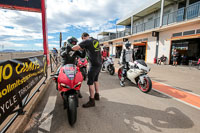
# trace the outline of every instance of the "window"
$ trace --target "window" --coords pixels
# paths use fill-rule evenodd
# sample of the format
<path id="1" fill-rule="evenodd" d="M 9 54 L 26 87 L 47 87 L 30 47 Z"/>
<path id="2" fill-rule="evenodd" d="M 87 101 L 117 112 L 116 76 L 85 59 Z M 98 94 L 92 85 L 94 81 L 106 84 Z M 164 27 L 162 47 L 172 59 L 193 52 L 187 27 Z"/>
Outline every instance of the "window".
<path id="1" fill-rule="evenodd" d="M 182 36 L 182 32 L 178 32 L 180 33 L 175 33 L 171 36 L 174 37 Z"/>
<path id="2" fill-rule="evenodd" d="M 183 32 L 183 35 L 190 35 L 195 34 L 195 30 L 190 30 L 192 31 L 187 31 Z"/>
<path id="3" fill-rule="evenodd" d="M 200 29 L 197 29 L 196 34 L 200 34 Z"/>

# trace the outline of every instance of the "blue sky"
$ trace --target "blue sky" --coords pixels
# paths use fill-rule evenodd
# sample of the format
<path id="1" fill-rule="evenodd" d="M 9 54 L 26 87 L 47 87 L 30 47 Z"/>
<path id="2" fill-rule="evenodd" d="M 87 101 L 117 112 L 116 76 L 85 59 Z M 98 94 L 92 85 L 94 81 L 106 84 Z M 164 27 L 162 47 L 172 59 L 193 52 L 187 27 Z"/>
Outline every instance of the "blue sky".
<path id="1" fill-rule="evenodd" d="M 140 6 L 148 0 L 138 1 L 140 0 L 126 0 L 125 2 L 121 0 L 47 0 L 47 13 L 48 35 L 48 42 L 50 51 L 54 47 L 59 48 L 59 35 L 61 31 L 63 34 L 63 41 L 65 41 L 68 36 L 75 36 L 79 41 L 82 32 L 88 32 L 92 36 L 96 38 L 98 33 L 105 31 L 116 31 L 116 21 L 125 16 L 129 14 Z M 27 50 L 41 50 L 43 49 L 41 17 L 40 13 L 29 12 L 9 10 L 5 9 L 0 9 L 0 50 L 4 49 Z M 118 30 L 123 30 L 124 26 L 118 26 Z"/>

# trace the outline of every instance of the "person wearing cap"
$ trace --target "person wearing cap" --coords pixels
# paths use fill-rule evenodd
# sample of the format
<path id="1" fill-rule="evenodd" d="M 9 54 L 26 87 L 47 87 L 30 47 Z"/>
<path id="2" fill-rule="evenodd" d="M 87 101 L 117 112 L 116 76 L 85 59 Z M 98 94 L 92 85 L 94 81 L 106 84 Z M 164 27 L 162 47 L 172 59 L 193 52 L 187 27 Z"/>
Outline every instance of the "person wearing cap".
<path id="1" fill-rule="evenodd" d="M 134 50 L 130 48 L 131 44 L 130 42 L 126 42 L 125 45 L 125 49 L 123 49 L 120 57 L 120 63 L 124 65 L 124 67 L 122 71 L 122 77 L 120 81 L 120 85 L 123 86 L 125 86 L 124 82 L 126 77 L 126 74 L 129 69 L 129 63 L 127 62 L 133 62 L 135 60 L 134 55 Z"/>
<path id="2" fill-rule="evenodd" d="M 73 50 L 77 51 L 75 50 L 85 49 L 88 56 L 88 59 L 90 63 L 90 66 L 88 72 L 88 79 L 87 83 L 89 87 L 90 97 L 88 102 L 84 104 L 83 105 L 84 108 L 93 107 L 95 106 L 95 100 L 100 100 L 99 93 L 99 86 L 98 79 L 102 64 L 101 54 L 101 50 L 100 45 L 98 40 L 93 38 L 89 36 L 89 34 L 84 32 L 81 37 L 82 37 L 82 42 L 79 43 L 79 44 L 72 47 L 72 51 Z"/>

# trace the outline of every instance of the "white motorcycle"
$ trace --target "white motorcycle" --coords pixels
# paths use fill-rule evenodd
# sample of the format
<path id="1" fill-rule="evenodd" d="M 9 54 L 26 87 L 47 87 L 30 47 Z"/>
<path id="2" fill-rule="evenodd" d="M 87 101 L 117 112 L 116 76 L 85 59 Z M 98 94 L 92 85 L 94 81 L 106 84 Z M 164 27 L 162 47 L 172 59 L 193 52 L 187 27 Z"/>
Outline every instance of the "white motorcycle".
<path id="1" fill-rule="evenodd" d="M 129 64 L 129 70 L 127 71 L 125 79 L 127 79 L 136 84 L 137 84 L 140 90 L 145 93 L 149 92 L 152 88 L 152 83 L 150 77 L 146 74 L 148 74 L 150 70 L 150 66 L 149 68 L 146 63 L 142 60 L 138 60 L 134 61 L 134 63 L 132 62 L 127 63 Z M 121 66 L 118 71 L 118 77 L 121 81 L 122 75 L 122 71 L 123 73 L 124 66 Z M 126 85 L 125 84 L 123 85 L 120 84 L 122 87 Z"/>
<path id="2" fill-rule="evenodd" d="M 111 57 L 107 57 L 103 64 L 102 63 L 102 68 L 103 72 L 104 70 L 108 72 L 109 72 L 110 75 L 114 75 L 115 71 L 114 63 L 114 59 Z"/>

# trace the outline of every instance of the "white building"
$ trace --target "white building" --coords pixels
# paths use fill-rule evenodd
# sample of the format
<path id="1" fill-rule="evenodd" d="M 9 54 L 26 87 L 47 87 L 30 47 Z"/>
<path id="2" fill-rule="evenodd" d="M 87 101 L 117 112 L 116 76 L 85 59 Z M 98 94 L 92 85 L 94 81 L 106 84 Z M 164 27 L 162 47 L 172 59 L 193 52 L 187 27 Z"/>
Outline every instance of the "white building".
<path id="1" fill-rule="evenodd" d="M 118 21 L 116 25 L 121 25 L 125 26 L 125 30 L 114 34 L 110 34 L 109 32 L 100 33 L 100 35 L 106 35 L 106 37 L 100 40 L 102 44 L 109 47 L 110 54 L 115 55 L 121 51 L 123 44 L 123 38 L 127 38 L 133 45 L 137 59 L 143 58 L 147 63 L 153 63 L 155 57 L 160 57 L 164 54 L 167 58 L 169 63 L 171 63 L 172 57 L 171 59 L 173 48 L 177 49 L 179 53 L 178 64 L 188 64 L 189 60 L 197 60 L 200 56 L 200 0 L 152 0 L 147 3 L 130 14 L 123 18 Z M 159 38 L 152 36 L 152 33 L 156 33 L 159 34 Z"/>

